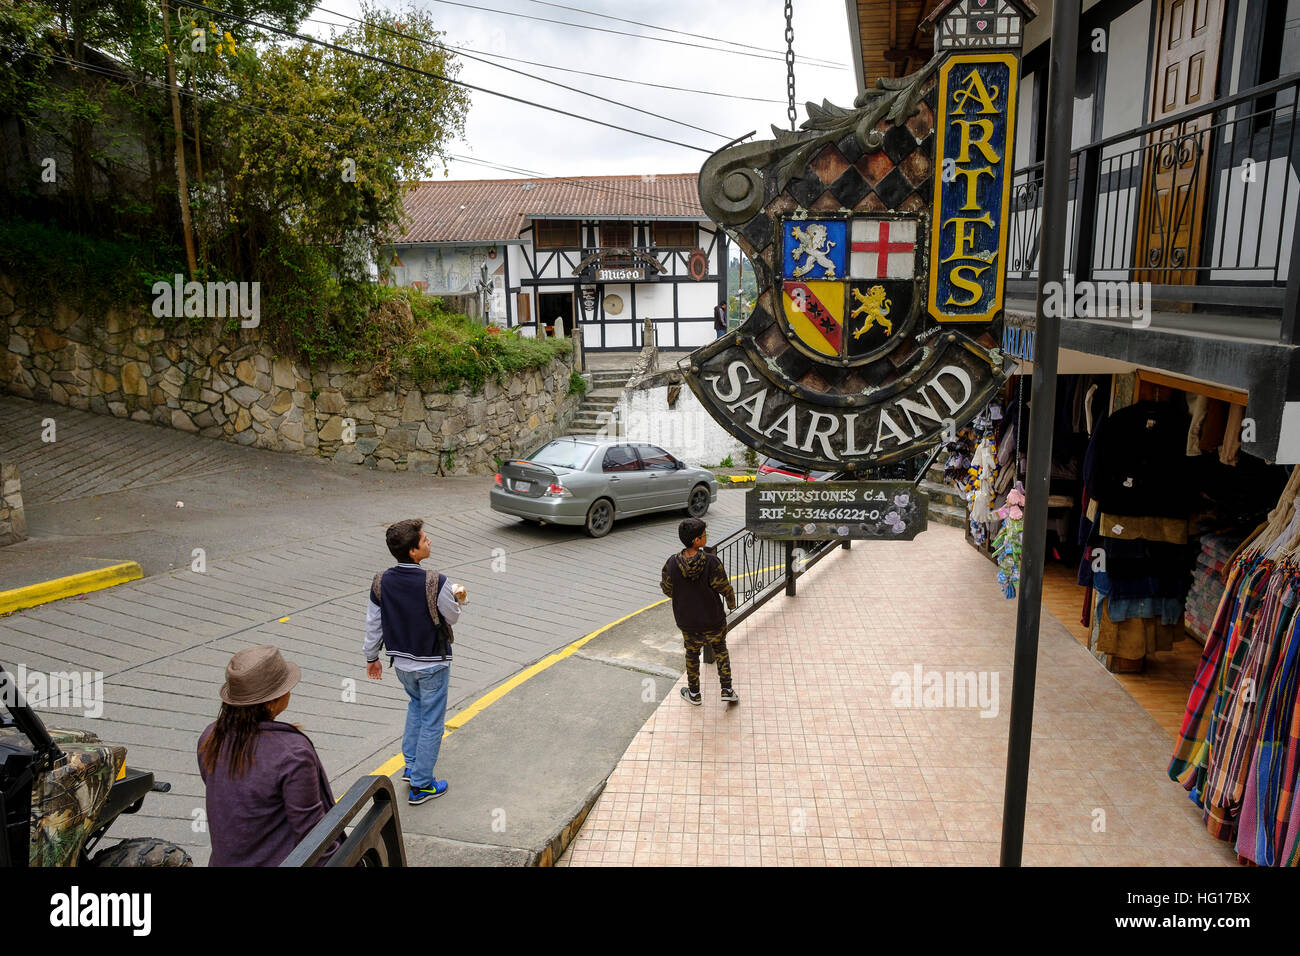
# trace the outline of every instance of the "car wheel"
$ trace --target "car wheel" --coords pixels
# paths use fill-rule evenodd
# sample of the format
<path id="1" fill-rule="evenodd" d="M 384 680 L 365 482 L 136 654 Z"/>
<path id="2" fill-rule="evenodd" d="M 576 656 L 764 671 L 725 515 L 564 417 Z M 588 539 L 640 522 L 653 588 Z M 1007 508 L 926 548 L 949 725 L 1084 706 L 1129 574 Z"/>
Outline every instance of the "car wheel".
<path id="1" fill-rule="evenodd" d="M 710 491 L 706 485 L 701 484 L 694 487 L 688 500 L 686 511 L 691 517 L 700 518 L 709 510 L 711 499 Z"/>
<path id="2" fill-rule="evenodd" d="M 606 536 L 612 528 L 614 520 L 614 506 L 608 499 L 602 498 L 593 503 L 588 510 L 585 523 L 585 529 L 588 535 L 594 538 Z"/>

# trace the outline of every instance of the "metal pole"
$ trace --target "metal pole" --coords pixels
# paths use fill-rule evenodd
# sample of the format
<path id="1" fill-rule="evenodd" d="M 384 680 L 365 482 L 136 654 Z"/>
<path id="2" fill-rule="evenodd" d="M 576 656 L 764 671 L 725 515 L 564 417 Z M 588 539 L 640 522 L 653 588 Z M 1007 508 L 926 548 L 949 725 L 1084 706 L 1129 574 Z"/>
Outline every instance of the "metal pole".
<path id="1" fill-rule="evenodd" d="M 1021 866 L 1037 660 L 1058 354 L 1059 319 L 1043 315 L 1044 286 L 1063 279 L 1071 134 L 1081 0 L 1054 0 L 1049 72 L 1040 263 L 1038 289 L 1022 558 L 1014 658 L 1000 865 Z"/>
<path id="2" fill-rule="evenodd" d="M 787 596 L 795 596 L 796 592 L 796 588 L 794 562 L 794 541 L 786 541 L 785 544 L 785 592 Z"/>

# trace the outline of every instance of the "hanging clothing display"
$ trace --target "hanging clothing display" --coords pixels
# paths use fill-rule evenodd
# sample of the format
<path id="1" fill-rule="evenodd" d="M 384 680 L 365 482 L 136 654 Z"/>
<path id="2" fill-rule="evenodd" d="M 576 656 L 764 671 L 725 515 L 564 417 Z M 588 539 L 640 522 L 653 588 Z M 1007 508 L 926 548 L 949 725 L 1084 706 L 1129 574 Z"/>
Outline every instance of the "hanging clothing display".
<path id="1" fill-rule="evenodd" d="M 1300 603 L 1300 469 L 1294 469 L 1276 509 L 1229 562 L 1226 584 L 1207 635 L 1168 774 L 1185 788 L 1201 811 L 1209 832 L 1221 840 L 1232 842 L 1240 858 L 1264 866 L 1300 866 L 1300 799 L 1296 780 L 1300 772 L 1300 708 L 1296 699 L 1300 680 L 1300 636 L 1296 611 Z"/>
<path id="2" fill-rule="evenodd" d="M 1191 551 L 1188 545 L 1188 521 L 1195 499 L 1184 473 L 1190 416 L 1181 402 L 1140 402 L 1118 410 L 1096 426 L 1083 461 L 1084 486 L 1087 502 L 1081 521 L 1079 540 L 1085 547 L 1079 563 L 1078 583 L 1095 591 L 1095 615 L 1091 613 L 1092 593 L 1083 616 L 1092 626 L 1091 650 L 1114 669 L 1137 670 L 1146 654 L 1168 650 L 1185 635 L 1182 626 L 1184 600 L 1190 586 Z"/>

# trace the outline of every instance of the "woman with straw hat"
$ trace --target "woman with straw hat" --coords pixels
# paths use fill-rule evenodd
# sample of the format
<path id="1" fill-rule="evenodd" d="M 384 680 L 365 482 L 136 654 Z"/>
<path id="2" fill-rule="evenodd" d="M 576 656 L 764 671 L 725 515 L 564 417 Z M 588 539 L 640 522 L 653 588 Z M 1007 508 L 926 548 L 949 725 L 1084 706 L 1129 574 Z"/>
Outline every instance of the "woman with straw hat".
<path id="1" fill-rule="evenodd" d="M 300 667 L 284 660 L 277 647 L 266 645 L 238 651 L 226 667 L 226 681 L 219 692 L 223 702 L 217 720 L 202 733 L 198 747 L 199 768 L 206 787 L 206 813 L 212 849 L 209 866 L 278 866 L 334 804 L 328 778 L 311 741 L 297 727 L 274 719 L 287 708 L 291 690 L 301 679 Z"/>

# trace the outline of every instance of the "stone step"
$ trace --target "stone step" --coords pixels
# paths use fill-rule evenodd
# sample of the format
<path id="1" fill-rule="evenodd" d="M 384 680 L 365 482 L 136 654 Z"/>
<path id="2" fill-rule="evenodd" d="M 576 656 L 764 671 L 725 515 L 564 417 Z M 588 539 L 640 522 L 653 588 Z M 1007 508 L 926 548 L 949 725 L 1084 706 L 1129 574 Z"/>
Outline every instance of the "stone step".
<path id="1" fill-rule="evenodd" d="M 964 529 L 967 525 L 967 518 L 964 506 L 959 508 L 942 504 L 937 504 L 932 501 L 928 510 L 928 521 Z"/>
<path id="2" fill-rule="evenodd" d="M 591 384 L 596 388 L 611 387 L 622 388 L 630 379 L 630 373 L 617 372 L 613 373 L 605 372 L 593 372 L 591 378 Z"/>
<path id="3" fill-rule="evenodd" d="M 941 503 L 952 506 L 964 508 L 965 503 L 958 490 L 952 486 L 945 483 L 928 480 L 923 480 L 918 487 L 929 496 L 932 504 Z"/>
<path id="4" fill-rule="evenodd" d="M 580 407 L 584 409 L 589 408 L 599 408 L 603 409 L 615 407 L 619 402 L 619 397 L 615 396 L 595 396 L 589 395 L 584 398 Z"/>

